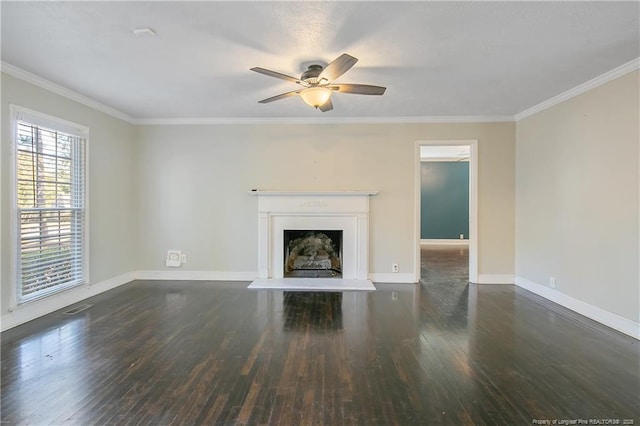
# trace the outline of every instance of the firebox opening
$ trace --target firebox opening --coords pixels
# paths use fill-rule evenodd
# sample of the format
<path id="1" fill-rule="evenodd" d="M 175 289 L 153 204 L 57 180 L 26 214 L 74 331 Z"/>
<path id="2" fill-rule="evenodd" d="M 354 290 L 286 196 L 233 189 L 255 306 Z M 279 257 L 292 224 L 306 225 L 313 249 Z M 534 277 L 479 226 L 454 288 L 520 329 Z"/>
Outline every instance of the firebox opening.
<path id="1" fill-rule="evenodd" d="M 284 278 L 342 278 L 342 230 L 284 230 Z"/>

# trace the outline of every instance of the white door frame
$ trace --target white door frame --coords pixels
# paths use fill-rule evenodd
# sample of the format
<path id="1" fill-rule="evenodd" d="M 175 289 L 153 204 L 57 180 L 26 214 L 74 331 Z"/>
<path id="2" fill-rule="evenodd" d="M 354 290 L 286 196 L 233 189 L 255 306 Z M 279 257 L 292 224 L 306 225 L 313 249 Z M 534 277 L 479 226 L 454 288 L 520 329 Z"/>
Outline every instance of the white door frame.
<path id="1" fill-rule="evenodd" d="M 419 282 L 421 273 L 420 227 L 421 215 L 421 169 L 420 146 L 470 146 L 469 171 L 469 281 L 473 283 L 478 283 L 478 154 L 478 140 L 474 139 L 464 139 L 462 140 L 432 140 L 416 141 L 415 146 L 415 189 L 414 193 L 416 209 L 415 208 L 414 239 L 415 269 L 415 275 Z"/>

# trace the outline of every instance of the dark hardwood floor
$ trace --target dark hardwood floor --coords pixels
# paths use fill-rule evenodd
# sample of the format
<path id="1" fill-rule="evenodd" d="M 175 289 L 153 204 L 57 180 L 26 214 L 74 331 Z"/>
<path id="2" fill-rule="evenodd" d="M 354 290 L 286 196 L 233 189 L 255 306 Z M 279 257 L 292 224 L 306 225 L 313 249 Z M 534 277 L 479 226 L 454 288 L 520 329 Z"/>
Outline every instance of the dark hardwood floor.
<path id="1" fill-rule="evenodd" d="M 424 248 L 422 285 L 379 284 L 375 293 L 291 293 L 246 290 L 246 283 L 138 281 L 84 302 L 94 306 L 70 317 L 57 312 L 2 334 L 1 421 L 7 424 L 163 424 L 376 425 L 471 424 L 530 425 L 539 420 L 578 421 L 592 422 L 631 419 L 640 423 L 639 342 L 520 289 L 503 285 L 467 285 L 467 249 Z"/>

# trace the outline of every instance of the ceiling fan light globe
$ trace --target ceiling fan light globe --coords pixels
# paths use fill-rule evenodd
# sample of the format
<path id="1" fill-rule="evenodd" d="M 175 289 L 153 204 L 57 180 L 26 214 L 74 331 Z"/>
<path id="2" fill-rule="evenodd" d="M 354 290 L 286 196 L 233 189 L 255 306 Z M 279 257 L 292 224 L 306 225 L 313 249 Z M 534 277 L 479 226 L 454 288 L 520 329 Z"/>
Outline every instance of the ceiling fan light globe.
<path id="1" fill-rule="evenodd" d="M 332 92 L 330 89 L 322 87 L 311 87 L 301 91 L 300 96 L 305 103 L 312 107 L 317 108 L 326 103 L 330 99 Z"/>

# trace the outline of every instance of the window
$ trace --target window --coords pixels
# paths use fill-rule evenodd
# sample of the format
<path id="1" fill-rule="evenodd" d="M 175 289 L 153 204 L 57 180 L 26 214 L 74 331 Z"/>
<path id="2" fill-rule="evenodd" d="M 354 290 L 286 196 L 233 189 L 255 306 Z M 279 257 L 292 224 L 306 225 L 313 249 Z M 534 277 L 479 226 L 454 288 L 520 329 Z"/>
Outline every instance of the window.
<path id="1" fill-rule="evenodd" d="M 16 230 L 15 249 L 17 287 L 17 303 L 22 303 L 43 297 L 65 289 L 85 283 L 87 279 L 85 182 L 86 178 L 85 161 L 88 130 L 71 123 L 21 108 L 12 106 L 14 119 L 15 189 L 14 201 Z"/>

